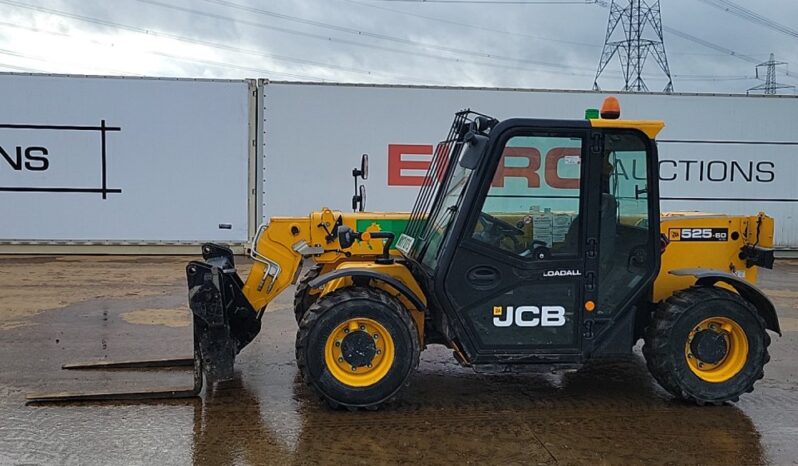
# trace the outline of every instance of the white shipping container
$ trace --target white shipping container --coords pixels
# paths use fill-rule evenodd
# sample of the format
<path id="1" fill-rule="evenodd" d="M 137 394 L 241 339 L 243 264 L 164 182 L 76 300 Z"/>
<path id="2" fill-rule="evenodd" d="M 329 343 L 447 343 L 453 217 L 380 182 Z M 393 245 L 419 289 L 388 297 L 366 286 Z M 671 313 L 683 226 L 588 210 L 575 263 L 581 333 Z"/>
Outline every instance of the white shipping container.
<path id="1" fill-rule="evenodd" d="M 371 176 L 368 182 L 368 208 L 376 210 L 410 210 L 435 143 L 445 135 L 454 112 L 467 107 L 499 117 L 581 118 L 586 107 L 598 107 L 606 93 L 567 91 L 316 84 L 261 81 L 256 99 L 254 81 L 61 76 L 0 73 L 0 195 L 1 199 L 0 244 L 194 244 L 205 241 L 245 244 L 259 222 L 273 215 L 303 215 L 322 206 L 348 210 L 352 193 L 351 169 L 364 151 L 371 155 Z M 621 100 L 624 118 L 663 118 L 667 125 L 659 138 L 663 209 L 754 214 L 761 209 L 776 217 L 777 243 L 784 247 L 798 247 L 796 164 L 798 101 L 795 97 L 755 97 L 712 95 L 623 94 Z"/>
<path id="2" fill-rule="evenodd" d="M 250 172 L 254 172 L 254 138 L 255 82 L 243 80 L 201 80 L 0 74 L 0 241 L 6 244 L 34 242 L 128 244 L 194 243 L 211 240 L 240 245 L 248 240 L 255 210 L 249 196 Z"/>
<path id="3" fill-rule="evenodd" d="M 445 137 L 454 113 L 467 107 L 498 118 L 521 117 L 579 119 L 587 108 L 599 108 L 605 95 L 619 95 L 624 119 L 665 119 L 666 126 L 659 136 L 662 209 L 748 214 L 764 211 L 776 218 L 776 242 L 782 247 L 798 247 L 798 134 L 798 98 L 791 96 L 756 96 L 693 94 L 632 94 L 516 89 L 456 88 L 272 82 L 260 82 L 263 113 L 263 213 L 266 218 L 275 215 L 301 215 L 324 206 L 344 210 L 349 209 L 353 183 L 350 174 L 361 153 L 370 153 L 371 175 L 367 182 L 369 210 L 411 210 L 424 169 L 430 160 L 434 144 Z"/>

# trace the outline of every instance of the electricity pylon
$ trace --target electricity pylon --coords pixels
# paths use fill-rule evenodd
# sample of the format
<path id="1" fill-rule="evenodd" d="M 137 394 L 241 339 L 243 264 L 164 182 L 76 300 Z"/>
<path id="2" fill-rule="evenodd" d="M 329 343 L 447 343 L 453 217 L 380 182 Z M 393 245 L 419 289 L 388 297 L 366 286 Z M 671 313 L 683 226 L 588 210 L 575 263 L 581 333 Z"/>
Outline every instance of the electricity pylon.
<path id="1" fill-rule="evenodd" d="M 648 88 L 643 79 L 642 74 L 646 59 L 651 54 L 669 81 L 662 92 L 669 93 L 673 92 L 673 84 L 664 46 L 660 7 L 660 1 L 647 2 L 646 0 L 613 0 L 611 4 L 605 42 L 593 86 L 594 90 L 599 90 L 598 79 L 612 58 L 617 55 L 621 64 L 624 81 L 624 91 L 646 92 Z M 621 25 L 620 31 L 617 25 Z"/>

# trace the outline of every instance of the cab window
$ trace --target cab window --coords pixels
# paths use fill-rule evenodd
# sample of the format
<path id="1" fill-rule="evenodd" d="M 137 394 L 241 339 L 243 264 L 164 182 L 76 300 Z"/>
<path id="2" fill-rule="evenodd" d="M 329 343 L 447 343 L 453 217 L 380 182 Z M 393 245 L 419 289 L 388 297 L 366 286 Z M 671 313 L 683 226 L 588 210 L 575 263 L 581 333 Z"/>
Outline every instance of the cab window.
<path id="1" fill-rule="evenodd" d="M 577 256 L 579 245 L 580 182 L 582 167 L 583 138 L 542 135 L 524 135 L 511 137 L 506 143 L 494 172 L 489 190 L 480 208 L 480 214 L 472 233 L 474 239 L 513 254 L 533 260 L 542 260 L 553 257 Z"/>
<path id="2" fill-rule="evenodd" d="M 650 254 L 650 202 L 648 191 L 650 174 L 647 147 L 642 135 L 608 133 L 605 137 L 604 151 L 602 161 L 599 247 L 600 257 L 598 314 L 610 314 L 621 308 L 623 304 L 639 287 L 639 282 L 647 276 L 654 265 L 654 259 Z"/>

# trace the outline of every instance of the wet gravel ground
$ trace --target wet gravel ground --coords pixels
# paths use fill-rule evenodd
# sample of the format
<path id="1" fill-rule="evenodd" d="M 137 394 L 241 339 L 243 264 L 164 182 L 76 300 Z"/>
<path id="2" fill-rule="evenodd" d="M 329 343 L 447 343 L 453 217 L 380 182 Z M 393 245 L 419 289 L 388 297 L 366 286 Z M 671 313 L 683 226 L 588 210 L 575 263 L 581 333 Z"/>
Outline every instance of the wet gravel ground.
<path id="1" fill-rule="evenodd" d="M 205 391 L 201 399 L 140 402 L 104 402 L 24 406 L 26 392 L 74 390 L 121 390 L 192 385 L 190 370 L 61 371 L 62 363 L 98 358 L 119 359 L 183 356 L 191 354 L 191 332 L 183 274 L 185 257 L 0 257 L 0 464 L 360 464 L 409 463 L 520 464 L 553 463 L 789 464 L 798 462 L 798 261 L 779 261 L 773 271 L 763 271 L 761 285 L 777 304 L 785 335 L 772 343 L 765 378 L 736 405 L 702 408 L 670 400 L 649 375 L 640 354 L 621 361 L 601 361 L 567 374 L 481 375 L 457 365 L 447 349 L 433 346 L 423 353 L 419 370 L 397 400 L 376 412 L 330 411 L 300 381 L 293 361 L 295 326 L 291 310 L 292 289 L 285 293 L 264 317 L 264 331 L 238 356 L 236 380 Z"/>

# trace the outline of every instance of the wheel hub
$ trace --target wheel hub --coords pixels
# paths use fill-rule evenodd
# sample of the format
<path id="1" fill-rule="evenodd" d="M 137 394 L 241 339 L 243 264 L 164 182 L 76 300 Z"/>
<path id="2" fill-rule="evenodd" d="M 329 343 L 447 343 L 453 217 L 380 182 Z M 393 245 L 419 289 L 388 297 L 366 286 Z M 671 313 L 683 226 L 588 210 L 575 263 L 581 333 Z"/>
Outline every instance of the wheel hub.
<path id="1" fill-rule="evenodd" d="M 366 332 L 358 330 L 354 332 L 347 334 L 341 342 L 341 348 L 342 356 L 347 363 L 353 367 L 357 368 L 370 365 L 376 355 L 377 347 L 373 337 Z"/>
<path id="2" fill-rule="evenodd" d="M 393 364 L 395 351 L 393 339 L 385 326 L 375 320 L 367 318 L 353 318 L 341 322 L 328 336 L 325 346 L 325 360 L 326 366 L 332 376 L 341 383 L 354 387 L 364 387 L 372 385 L 381 380 L 386 375 Z"/>
<path id="3" fill-rule="evenodd" d="M 709 318 L 702 321 L 691 330 L 684 345 L 684 353 L 689 369 L 699 378 L 710 383 L 721 383 L 730 380 L 740 372 L 747 362 L 749 350 L 747 336 L 741 326 L 731 318 L 717 316 Z"/>
<path id="4" fill-rule="evenodd" d="M 694 356 L 703 362 L 711 364 L 718 364 L 725 358 L 728 350 L 728 345 L 726 337 L 723 333 L 720 333 L 713 330 L 702 330 L 695 334 L 690 344 L 690 347 Z"/>

